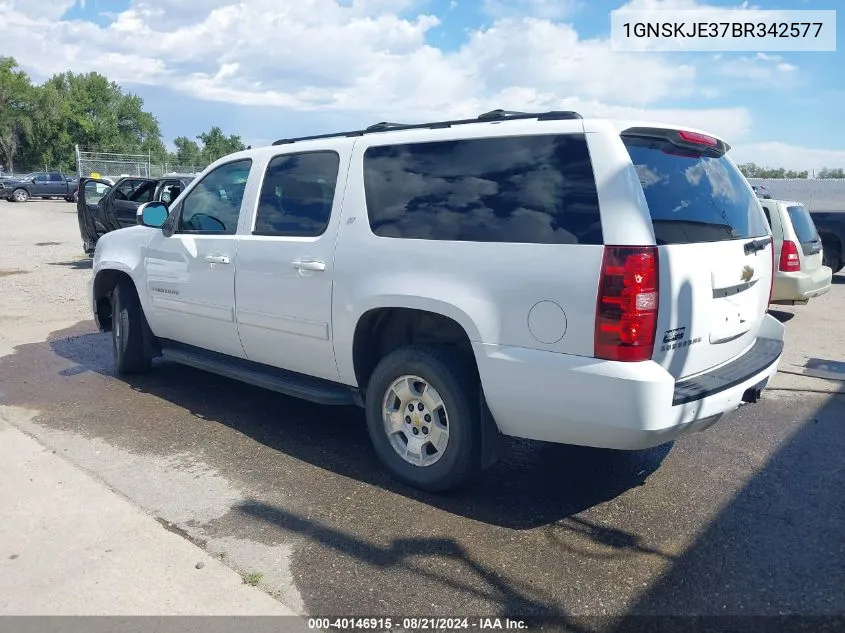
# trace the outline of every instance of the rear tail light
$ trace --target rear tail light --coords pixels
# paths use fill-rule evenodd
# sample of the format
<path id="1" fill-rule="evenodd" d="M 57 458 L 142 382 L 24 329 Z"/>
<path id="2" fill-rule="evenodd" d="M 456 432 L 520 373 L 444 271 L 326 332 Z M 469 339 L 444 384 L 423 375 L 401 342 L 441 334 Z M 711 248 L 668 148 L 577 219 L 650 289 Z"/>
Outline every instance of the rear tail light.
<path id="1" fill-rule="evenodd" d="M 795 243 L 786 239 L 782 245 L 779 266 L 779 270 L 782 272 L 799 272 L 801 267 L 800 259 L 797 247 Z"/>
<path id="2" fill-rule="evenodd" d="M 714 138 L 703 134 L 681 130 L 677 132 L 680 139 L 688 143 L 710 146 L 714 148 L 718 146 L 718 141 Z"/>
<path id="3" fill-rule="evenodd" d="M 598 358 L 620 361 L 641 361 L 650 359 L 653 353 L 657 320 L 659 280 L 657 247 L 605 246 L 599 288 L 595 322 L 594 356 Z"/>

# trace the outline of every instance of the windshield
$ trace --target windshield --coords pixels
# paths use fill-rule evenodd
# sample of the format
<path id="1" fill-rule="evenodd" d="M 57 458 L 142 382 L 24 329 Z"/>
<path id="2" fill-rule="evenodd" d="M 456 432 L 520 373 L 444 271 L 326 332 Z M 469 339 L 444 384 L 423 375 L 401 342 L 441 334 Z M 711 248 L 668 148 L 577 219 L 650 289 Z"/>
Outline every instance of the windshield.
<path id="1" fill-rule="evenodd" d="M 756 195 L 730 160 L 723 156 L 703 155 L 680 149 L 661 139 L 622 137 L 638 174 L 651 215 L 657 244 L 697 243 L 760 237 L 768 235 L 768 227 Z"/>
<path id="2" fill-rule="evenodd" d="M 809 213 L 803 205 L 796 205 L 787 207 L 787 211 L 796 234 L 801 244 L 804 244 L 817 241 L 819 238 L 816 228 Z"/>

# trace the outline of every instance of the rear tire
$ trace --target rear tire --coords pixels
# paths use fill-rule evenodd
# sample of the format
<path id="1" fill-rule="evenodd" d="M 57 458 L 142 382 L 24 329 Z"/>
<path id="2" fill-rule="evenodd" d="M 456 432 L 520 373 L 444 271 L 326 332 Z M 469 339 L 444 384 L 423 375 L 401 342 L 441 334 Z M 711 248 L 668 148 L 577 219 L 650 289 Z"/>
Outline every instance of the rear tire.
<path id="1" fill-rule="evenodd" d="M 838 245 L 829 243 L 827 244 L 823 244 L 823 265 L 830 267 L 834 274 L 838 273 L 843 267 L 842 254 Z"/>
<path id="2" fill-rule="evenodd" d="M 129 282 L 120 280 L 114 290 L 112 297 L 112 331 L 113 353 L 115 369 L 118 375 L 125 375 L 148 372 L 151 366 L 151 359 L 145 354 L 143 331 L 145 324 L 144 314 L 135 287 Z"/>
<path id="3" fill-rule="evenodd" d="M 366 419 L 371 440 L 381 462 L 394 477 L 411 486 L 425 491 L 440 492 L 455 488 L 465 483 L 480 471 L 480 405 L 478 376 L 473 362 L 438 348 L 415 346 L 408 346 L 395 351 L 381 359 L 369 380 L 366 401 Z"/>

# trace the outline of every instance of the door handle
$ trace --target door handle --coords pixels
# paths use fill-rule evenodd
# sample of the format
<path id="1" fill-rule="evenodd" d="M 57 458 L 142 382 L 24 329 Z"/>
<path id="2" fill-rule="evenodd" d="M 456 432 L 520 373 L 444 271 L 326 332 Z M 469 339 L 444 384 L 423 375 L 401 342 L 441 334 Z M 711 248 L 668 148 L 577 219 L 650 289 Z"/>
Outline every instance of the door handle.
<path id="1" fill-rule="evenodd" d="M 223 255 L 210 255 L 203 258 L 208 262 L 214 264 L 229 264 L 230 260 L 229 256 Z"/>
<path id="2" fill-rule="evenodd" d="M 293 262 L 293 267 L 299 270 L 303 270 L 312 271 L 322 272 L 326 270 L 326 265 L 324 262 L 311 260 L 306 260 L 302 261 L 297 261 Z"/>

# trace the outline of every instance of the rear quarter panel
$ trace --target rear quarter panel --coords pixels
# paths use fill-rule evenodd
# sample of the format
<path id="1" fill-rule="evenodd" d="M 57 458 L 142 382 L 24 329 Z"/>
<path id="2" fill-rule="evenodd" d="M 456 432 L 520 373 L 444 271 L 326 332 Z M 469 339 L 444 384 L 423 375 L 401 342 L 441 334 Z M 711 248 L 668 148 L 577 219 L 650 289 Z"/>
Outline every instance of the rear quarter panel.
<path id="1" fill-rule="evenodd" d="M 581 121 L 560 121 L 544 123 L 526 123 L 510 122 L 506 126 L 480 125 L 457 129 L 413 131 L 358 139 L 353 150 L 336 249 L 332 315 L 336 357 L 342 381 L 356 385 L 352 354 L 355 329 L 360 317 L 371 309 L 383 307 L 405 307 L 431 311 L 452 318 L 462 326 L 472 342 L 492 346 L 511 346 L 584 356 L 593 356 L 594 320 L 598 281 L 603 252 L 602 245 L 561 245 L 467 242 L 377 237 L 370 228 L 365 197 L 363 159 L 365 150 L 372 145 L 531 133 L 582 133 Z M 529 318 L 542 340 L 532 334 Z M 615 174 L 602 172 L 601 178 L 614 178 Z"/>

